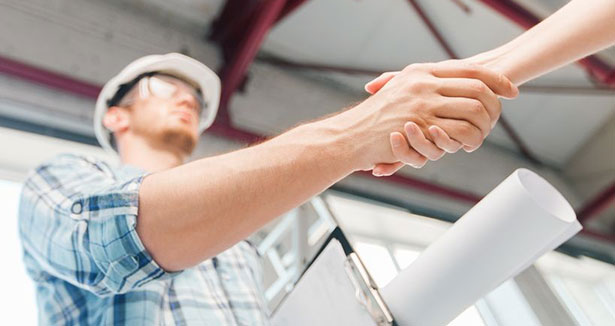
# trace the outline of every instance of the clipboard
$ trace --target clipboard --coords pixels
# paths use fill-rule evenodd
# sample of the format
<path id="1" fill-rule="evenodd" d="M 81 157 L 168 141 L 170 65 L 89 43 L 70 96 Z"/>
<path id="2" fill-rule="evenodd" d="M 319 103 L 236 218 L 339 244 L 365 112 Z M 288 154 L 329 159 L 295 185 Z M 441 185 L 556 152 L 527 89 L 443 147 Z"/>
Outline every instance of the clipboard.
<path id="1" fill-rule="evenodd" d="M 323 325 L 390 326 L 397 325 L 382 298 L 375 283 L 358 256 L 339 227 L 336 227 L 326 240 L 314 258 L 307 266 L 291 291 L 286 296 L 272 314 L 271 322 L 273 326 L 291 325 L 302 326 Z"/>

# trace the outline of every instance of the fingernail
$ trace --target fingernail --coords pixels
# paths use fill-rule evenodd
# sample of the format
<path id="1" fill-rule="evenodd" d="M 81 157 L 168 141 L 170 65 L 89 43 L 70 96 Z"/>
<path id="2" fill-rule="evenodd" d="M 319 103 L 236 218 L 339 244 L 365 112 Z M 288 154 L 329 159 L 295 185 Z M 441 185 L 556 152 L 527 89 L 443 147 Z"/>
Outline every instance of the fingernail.
<path id="1" fill-rule="evenodd" d="M 428 130 L 431 136 L 434 138 L 438 137 L 438 132 L 436 128 L 432 126 L 428 128 Z"/>
<path id="2" fill-rule="evenodd" d="M 415 124 L 410 122 L 405 125 L 406 130 L 411 133 L 416 133 L 416 130 L 417 128 Z"/>

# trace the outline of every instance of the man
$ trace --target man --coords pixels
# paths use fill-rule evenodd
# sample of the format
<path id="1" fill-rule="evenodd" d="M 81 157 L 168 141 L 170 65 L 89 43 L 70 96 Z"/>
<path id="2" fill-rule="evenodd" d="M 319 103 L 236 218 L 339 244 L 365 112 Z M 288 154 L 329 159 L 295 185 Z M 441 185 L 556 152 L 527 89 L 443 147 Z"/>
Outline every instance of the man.
<path id="1" fill-rule="evenodd" d="M 420 166 L 427 156 L 437 159 L 439 150 L 425 136 L 435 131 L 456 146 L 472 150 L 479 146 L 501 113 L 496 94 L 513 98 L 518 90 L 504 77 L 481 67 L 453 61 L 436 64 L 411 65 L 399 73 L 368 99 L 352 108 L 327 118 L 301 125 L 258 145 L 221 155 L 184 163 L 196 144 L 201 132 L 211 125 L 216 113 L 220 87 L 218 78 L 205 65 L 179 54 L 144 57 L 132 63 L 105 85 L 98 99 L 94 123 L 97 137 L 103 147 L 118 153 L 122 163 L 118 168 L 91 158 L 63 155 L 37 168 L 25 182 L 20 207 L 20 230 L 28 272 L 36 283 L 40 325 L 151 325 L 155 324 L 258 325 L 269 323 L 260 285 L 261 270 L 256 252 L 244 239 L 267 222 L 304 202 L 354 171 L 372 169 L 376 164 L 394 165 L 401 161 Z M 400 146 L 400 137 L 415 147 Z"/>

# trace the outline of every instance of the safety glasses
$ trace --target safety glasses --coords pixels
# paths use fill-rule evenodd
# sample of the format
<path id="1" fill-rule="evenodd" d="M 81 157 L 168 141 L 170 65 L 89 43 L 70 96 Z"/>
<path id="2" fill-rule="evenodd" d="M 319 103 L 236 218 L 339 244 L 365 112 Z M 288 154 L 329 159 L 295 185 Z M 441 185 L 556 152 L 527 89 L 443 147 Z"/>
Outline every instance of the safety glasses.
<path id="1" fill-rule="evenodd" d="M 195 99 L 199 116 L 206 110 L 206 103 L 203 98 L 201 91 L 197 89 L 185 81 L 176 77 L 170 75 L 159 73 L 142 75 L 131 82 L 127 84 L 122 85 L 114 97 L 109 102 L 109 106 L 117 105 L 127 93 L 135 87 L 138 87 L 138 93 L 140 98 L 145 99 L 151 96 L 157 97 L 163 99 L 172 99 L 184 93 L 188 93 Z M 131 101 L 124 101 L 123 104 L 128 105 L 132 104 Z"/>

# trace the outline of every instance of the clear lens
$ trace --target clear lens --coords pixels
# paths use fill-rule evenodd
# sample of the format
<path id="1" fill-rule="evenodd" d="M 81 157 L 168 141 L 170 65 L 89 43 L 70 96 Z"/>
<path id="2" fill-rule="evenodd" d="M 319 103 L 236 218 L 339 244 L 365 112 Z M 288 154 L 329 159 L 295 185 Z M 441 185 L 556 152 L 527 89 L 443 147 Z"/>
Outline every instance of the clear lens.
<path id="1" fill-rule="evenodd" d="M 177 95 L 181 91 L 187 92 L 193 96 L 197 103 L 197 110 L 200 116 L 205 108 L 205 103 L 203 98 L 199 92 L 192 86 L 180 79 L 164 75 L 154 75 L 156 76 L 146 77 L 142 82 L 146 83 L 148 89 L 150 94 L 160 98 L 170 99 Z"/>
<path id="2" fill-rule="evenodd" d="M 156 77 L 150 77 L 149 80 L 149 87 L 152 94 L 158 97 L 163 98 L 169 99 L 173 97 L 178 91 L 178 87 L 173 84 Z"/>

